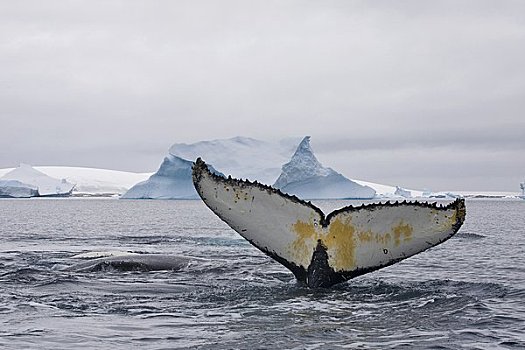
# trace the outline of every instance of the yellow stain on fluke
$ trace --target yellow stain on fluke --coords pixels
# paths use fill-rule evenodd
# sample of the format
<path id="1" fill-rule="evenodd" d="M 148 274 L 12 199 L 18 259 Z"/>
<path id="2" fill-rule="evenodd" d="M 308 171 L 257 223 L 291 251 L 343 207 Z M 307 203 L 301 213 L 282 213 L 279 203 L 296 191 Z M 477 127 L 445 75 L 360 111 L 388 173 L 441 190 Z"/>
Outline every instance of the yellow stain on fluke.
<path id="1" fill-rule="evenodd" d="M 329 255 L 329 263 L 337 270 L 341 270 L 355 266 L 355 254 L 356 242 L 359 241 L 359 237 L 355 237 L 356 229 L 351 223 L 351 221 L 347 222 L 343 222 L 338 218 L 328 226 L 328 234 L 324 236 L 321 240 L 326 247 Z"/>
<path id="2" fill-rule="evenodd" d="M 312 253 L 317 243 L 317 238 L 318 234 L 314 227 L 314 223 L 306 223 L 298 220 L 293 226 L 293 231 L 296 233 L 297 237 L 291 245 L 290 252 L 294 259 L 294 260 L 299 262 L 305 268 L 309 265 Z"/>
<path id="3" fill-rule="evenodd" d="M 310 263 L 314 251 L 319 240 L 326 247 L 330 266 L 336 271 L 348 271 L 357 268 L 356 255 L 356 248 L 365 245 L 373 245 L 377 247 L 377 252 L 383 254 L 383 249 L 390 249 L 393 247 L 398 247 L 401 243 L 411 241 L 413 233 L 413 227 L 409 224 L 402 221 L 390 228 L 389 232 L 381 233 L 375 233 L 370 230 L 360 231 L 352 224 L 351 217 L 344 219 L 338 218 L 332 222 L 327 228 L 318 227 L 312 220 L 309 222 L 298 221 L 292 225 L 292 230 L 296 233 L 297 237 L 292 243 L 289 252 L 298 263 L 306 268 Z"/>
<path id="4" fill-rule="evenodd" d="M 413 229 L 411 225 L 403 223 L 403 221 L 397 225 L 392 229 L 394 237 L 394 243 L 397 248 L 400 245 L 401 241 L 407 241 L 411 240 L 413 231 Z"/>

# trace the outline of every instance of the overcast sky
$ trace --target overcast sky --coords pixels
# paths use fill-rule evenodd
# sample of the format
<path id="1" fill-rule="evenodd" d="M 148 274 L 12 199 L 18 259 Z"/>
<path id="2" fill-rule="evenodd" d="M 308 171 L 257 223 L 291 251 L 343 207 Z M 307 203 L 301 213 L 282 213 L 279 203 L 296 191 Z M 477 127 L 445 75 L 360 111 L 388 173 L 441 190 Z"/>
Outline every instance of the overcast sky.
<path id="1" fill-rule="evenodd" d="M 519 192 L 519 182 L 525 180 L 525 1 L 187 1 L 27 1 L 0 1 L 0 169 L 20 164 L 84 166 L 136 171 L 155 171 L 172 143 L 234 137 L 240 135 L 269 140 L 293 136 L 312 135 L 312 146 L 322 163 L 354 178 L 395 185 L 436 190 L 486 190 Z"/>

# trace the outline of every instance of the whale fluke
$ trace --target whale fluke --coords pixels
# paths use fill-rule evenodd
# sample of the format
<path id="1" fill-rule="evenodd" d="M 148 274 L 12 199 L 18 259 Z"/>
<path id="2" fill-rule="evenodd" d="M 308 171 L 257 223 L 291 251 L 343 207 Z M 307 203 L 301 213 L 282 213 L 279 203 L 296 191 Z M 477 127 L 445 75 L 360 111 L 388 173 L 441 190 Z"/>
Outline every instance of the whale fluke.
<path id="1" fill-rule="evenodd" d="M 325 215 L 319 208 L 294 196 L 287 195 L 272 187 L 253 182 L 218 176 L 210 172 L 206 163 L 199 158 L 193 165 L 193 182 L 198 193 L 204 202 L 214 213 L 253 245 L 289 269 L 299 281 L 310 287 L 327 287 L 390 265 L 444 242 L 455 234 L 464 222 L 466 212 L 464 200 L 458 199 L 444 206 L 422 202 L 378 203 L 356 207 L 348 206 Z"/>

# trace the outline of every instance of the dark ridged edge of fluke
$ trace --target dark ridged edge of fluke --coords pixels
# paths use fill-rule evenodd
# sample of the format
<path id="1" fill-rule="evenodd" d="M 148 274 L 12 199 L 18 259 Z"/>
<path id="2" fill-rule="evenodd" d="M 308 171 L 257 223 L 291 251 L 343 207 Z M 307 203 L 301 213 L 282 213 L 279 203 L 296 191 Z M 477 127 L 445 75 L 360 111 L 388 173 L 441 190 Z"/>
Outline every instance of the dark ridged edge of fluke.
<path id="1" fill-rule="evenodd" d="M 413 206 L 424 208 L 428 208 L 432 209 L 445 211 L 450 209 L 454 209 L 457 211 L 465 210 L 465 206 L 464 199 L 457 198 L 456 200 L 445 205 L 440 205 L 436 202 L 432 202 L 410 201 L 405 200 L 392 202 L 388 201 L 383 203 L 377 203 L 363 204 L 359 206 L 352 206 L 352 205 L 337 209 L 328 214 L 326 218 L 325 227 L 329 224 L 331 218 L 341 213 L 347 212 L 351 212 L 360 210 L 364 209 L 369 210 L 373 210 L 380 207 L 390 207 Z M 464 220 L 464 214 L 463 217 Z"/>
<path id="2" fill-rule="evenodd" d="M 276 194 L 286 198 L 293 202 L 305 205 L 318 212 L 322 219 L 324 220 L 325 215 L 322 210 L 314 205 L 309 201 L 305 201 L 299 198 L 294 195 L 290 195 L 281 191 L 278 189 L 271 186 L 260 183 L 256 181 L 252 182 L 247 180 L 232 178 L 231 175 L 227 178 L 215 174 L 210 171 L 207 164 L 199 157 L 194 163 L 192 173 L 194 185 L 199 195 L 202 196 L 198 183 L 202 176 L 203 172 L 219 182 L 235 186 L 243 187 L 248 185 L 250 186 L 254 186 L 271 194 Z"/>
<path id="3" fill-rule="evenodd" d="M 203 172 L 205 172 L 217 181 L 231 185 L 242 187 L 247 185 L 254 186 L 271 194 L 276 194 L 289 200 L 309 207 L 315 211 L 320 215 L 321 219 L 320 223 L 323 227 L 327 227 L 333 217 L 341 213 L 348 212 L 352 212 L 360 210 L 373 210 L 380 207 L 386 207 L 415 206 L 419 207 L 445 211 L 451 209 L 461 210 L 465 211 L 465 206 L 464 199 L 459 198 L 452 202 L 445 205 L 440 205 L 436 202 L 406 201 L 408 200 L 391 202 L 390 201 L 384 202 L 364 204 L 357 206 L 350 205 L 333 211 L 327 215 L 319 208 L 309 201 L 302 200 L 296 196 L 285 193 L 278 189 L 268 185 L 262 184 L 256 181 L 252 182 L 248 180 L 237 179 L 230 176 L 227 178 L 217 175 L 210 171 L 206 163 L 199 157 L 194 163 L 192 172 L 194 185 L 198 193 L 202 197 L 198 182 L 202 176 Z M 458 220 L 460 219 L 461 215 L 458 215 Z M 461 220 L 460 226 L 464 220 Z"/>

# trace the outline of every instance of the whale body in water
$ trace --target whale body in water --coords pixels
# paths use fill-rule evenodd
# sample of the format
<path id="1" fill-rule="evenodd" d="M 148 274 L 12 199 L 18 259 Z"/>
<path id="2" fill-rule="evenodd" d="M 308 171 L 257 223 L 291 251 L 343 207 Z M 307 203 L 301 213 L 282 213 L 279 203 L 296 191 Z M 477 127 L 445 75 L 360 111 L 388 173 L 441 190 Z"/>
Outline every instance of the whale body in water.
<path id="1" fill-rule="evenodd" d="M 464 222 L 466 211 L 464 199 L 459 199 L 445 206 L 423 202 L 374 203 L 357 207 L 348 206 L 325 215 L 319 208 L 294 196 L 287 195 L 275 188 L 254 182 L 222 177 L 212 173 L 205 162 L 198 158 L 193 166 L 192 178 L 197 192 L 205 203 L 214 213 L 254 246 L 289 269 L 299 281 L 310 287 L 327 287 L 393 264 L 446 241 L 456 233 Z"/>
<path id="2" fill-rule="evenodd" d="M 90 259 L 71 266 L 65 269 L 66 271 L 87 272 L 105 271 L 109 270 L 126 271 L 150 271 L 167 270 L 178 271 L 188 266 L 191 260 L 189 257 L 167 255 L 155 254 L 118 253 L 120 254 L 111 253 L 104 256 Z M 79 258 L 88 258 L 97 254 L 90 253 L 75 257 Z"/>

